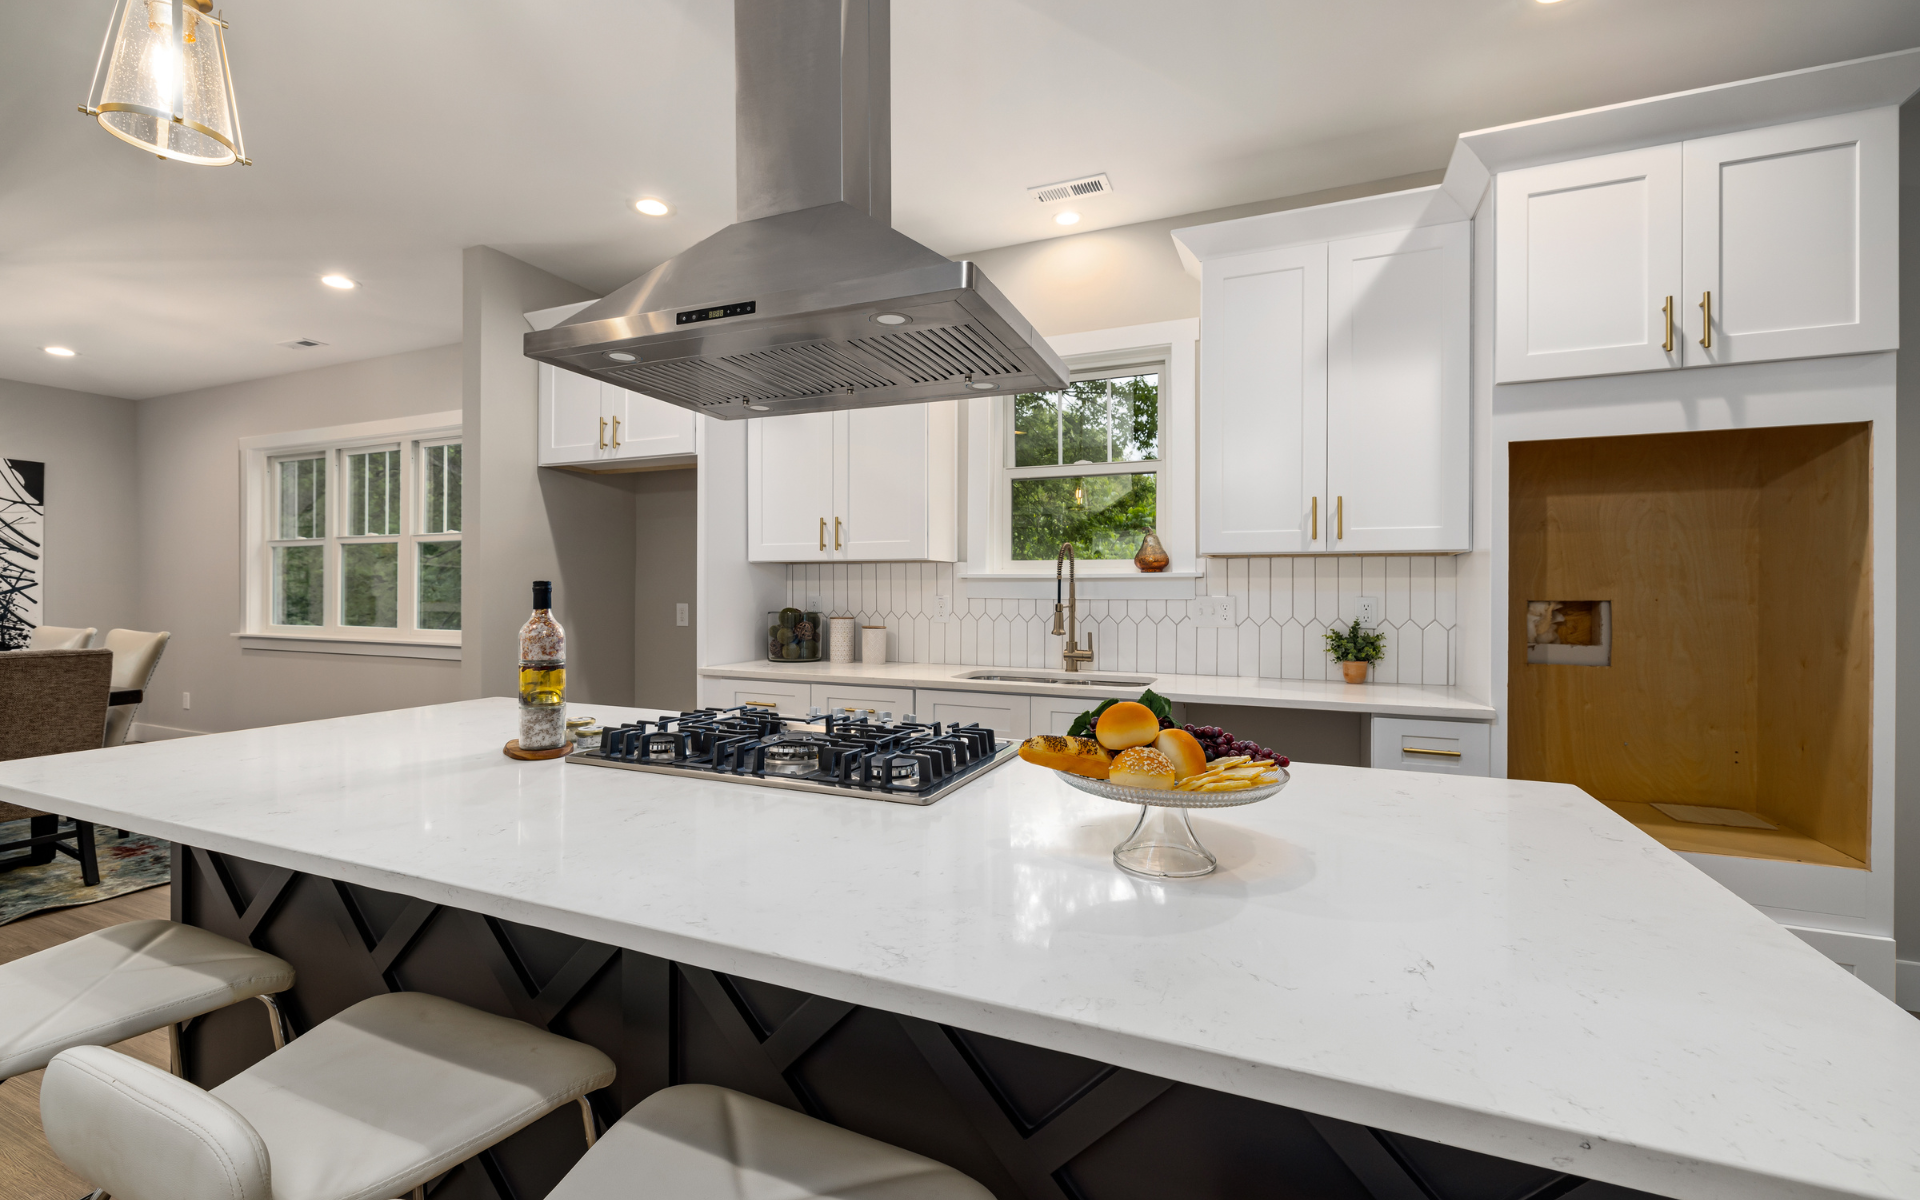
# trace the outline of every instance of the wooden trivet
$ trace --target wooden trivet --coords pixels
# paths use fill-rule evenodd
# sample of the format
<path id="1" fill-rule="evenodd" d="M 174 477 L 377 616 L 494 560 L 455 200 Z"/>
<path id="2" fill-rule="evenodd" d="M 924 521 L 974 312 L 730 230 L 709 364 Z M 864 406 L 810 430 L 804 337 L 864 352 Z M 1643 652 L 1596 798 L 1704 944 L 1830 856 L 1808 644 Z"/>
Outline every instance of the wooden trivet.
<path id="1" fill-rule="evenodd" d="M 523 750 L 517 738 L 507 742 L 502 750 L 508 757 L 520 760 L 546 760 L 564 757 L 571 752 L 574 744 L 570 741 L 557 748 L 541 750 Z"/>

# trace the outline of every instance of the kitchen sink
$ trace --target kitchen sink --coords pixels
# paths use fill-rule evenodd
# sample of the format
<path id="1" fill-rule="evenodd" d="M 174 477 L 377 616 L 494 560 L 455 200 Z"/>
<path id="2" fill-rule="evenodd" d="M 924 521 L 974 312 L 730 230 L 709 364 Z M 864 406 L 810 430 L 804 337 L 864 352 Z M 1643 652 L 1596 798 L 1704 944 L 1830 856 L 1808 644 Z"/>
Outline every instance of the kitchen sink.
<path id="1" fill-rule="evenodd" d="M 1149 676 L 1033 671 L 980 671 L 963 674 L 955 677 L 964 680 L 1036 684 L 1105 687 L 1124 689 L 1144 687 L 1153 683 L 1156 677 Z"/>

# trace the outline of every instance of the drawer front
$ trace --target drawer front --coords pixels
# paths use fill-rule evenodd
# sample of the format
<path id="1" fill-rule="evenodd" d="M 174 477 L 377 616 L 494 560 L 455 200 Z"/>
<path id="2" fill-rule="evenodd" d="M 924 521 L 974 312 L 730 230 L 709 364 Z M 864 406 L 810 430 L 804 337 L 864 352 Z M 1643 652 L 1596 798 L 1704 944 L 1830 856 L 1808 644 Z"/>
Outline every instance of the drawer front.
<path id="1" fill-rule="evenodd" d="M 1084 712 L 1097 707 L 1109 697 L 1104 695 L 1066 697 L 1038 696 L 1030 699 L 1030 735 L 1065 735 L 1075 720 Z M 1137 694 L 1118 697 L 1124 699 L 1136 699 Z"/>
<path id="2" fill-rule="evenodd" d="M 914 693 L 911 689 L 839 684 L 814 684 L 811 689 L 811 704 L 837 716 L 871 716 L 877 719 L 880 713 L 892 713 L 896 721 L 914 710 Z M 843 711 L 850 708 L 856 711 L 850 714 Z"/>
<path id="3" fill-rule="evenodd" d="M 916 712 L 920 720 L 962 725 L 976 723 L 994 730 L 1002 740 L 1022 741 L 1029 735 L 1028 700 L 1023 696 L 981 692 L 919 689 L 916 694 Z"/>
<path id="4" fill-rule="evenodd" d="M 701 682 L 701 704 L 706 707 L 727 708 L 746 706 L 771 707 L 783 715 L 804 717 L 812 700 L 808 684 L 793 682 L 703 678 Z"/>
<path id="5" fill-rule="evenodd" d="M 1371 764 L 1372 768 L 1479 776 L 1490 774 L 1490 725 L 1480 722 L 1419 720 L 1395 717 L 1373 717 L 1371 721 Z"/>

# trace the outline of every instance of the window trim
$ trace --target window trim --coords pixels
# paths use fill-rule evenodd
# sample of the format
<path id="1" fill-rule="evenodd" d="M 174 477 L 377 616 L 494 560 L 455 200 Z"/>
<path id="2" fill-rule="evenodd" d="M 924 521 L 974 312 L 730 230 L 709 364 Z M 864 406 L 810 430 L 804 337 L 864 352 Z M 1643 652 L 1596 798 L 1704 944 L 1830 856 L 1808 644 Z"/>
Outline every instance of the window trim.
<path id="1" fill-rule="evenodd" d="M 418 531 L 424 472 L 416 460 L 424 447 L 462 439 L 462 412 L 454 410 L 416 416 L 256 436 L 240 439 L 242 628 L 234 634 L 244 648 L 450 659 L 460 658 L 462 631 L 350 626 L 339 623 L 339 546 L 351 543 L 395 542 L 408 547 L 423 541 L 463 540 L 463 533 L 429 534 Z M 277 537 L 273 464 L 281 459 L 315 453 L 325 457 L 327 474 L 326 571 L 329 581 L 323 626 L 304 627 L 271 624 L 272 548 L 287 541 Z M 343 462 L 345 453 L 398 445 L 402 452 L 402 520 L 399 535 L 345 536 Z M 417 589 L 415 553 L 409 553 L 399 582 L 402 612 L 412 611 L 406 600 Z"/>
<path id="2" fill-rule="evenodd" d="M 1047 340 L 1075 374 L 1162 362 L 1160 456 L 1157 463 L 1096 464 L 1078 473 L 1156 473 L 1157 531 L 1172 560 L 1164 573 L 1142 574 L 1127 560 L 1095 560 L 1078 565 L 1084 592 L 1114 598 L 1162 598 L 1191 595 L 1191 580 L 1201 575 L 1197 553 L 1195 450 L 1198 319 L 1187 319 L 1056 336 Z M 1011 521 L 1010 481 L 1016 471 L 1032 470 L 1006 467 L 1011 433 L 1007 398 L 998 396 L 971 399 L 969 417 L 967 557 L 960 570 L 969 596 L 1012 598 L 1052 597 L 1053 565 L 1007 558 Z"/>

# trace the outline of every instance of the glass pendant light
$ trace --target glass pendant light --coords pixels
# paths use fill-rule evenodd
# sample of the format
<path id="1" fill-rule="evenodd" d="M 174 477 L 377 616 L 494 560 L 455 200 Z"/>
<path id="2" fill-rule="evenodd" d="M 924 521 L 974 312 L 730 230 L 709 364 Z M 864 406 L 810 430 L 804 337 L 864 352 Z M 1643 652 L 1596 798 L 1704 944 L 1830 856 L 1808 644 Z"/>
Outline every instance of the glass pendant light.
<path id="1" fill-rule="evenodd" d="M 225 22 L 212 14 L 212 0 L 116 0 L 87 104 L 80 111 L 95 118 L 112 135 L 163 158 L 200 165 L 250 164 L 244 149 L 224 41 Z"/>

